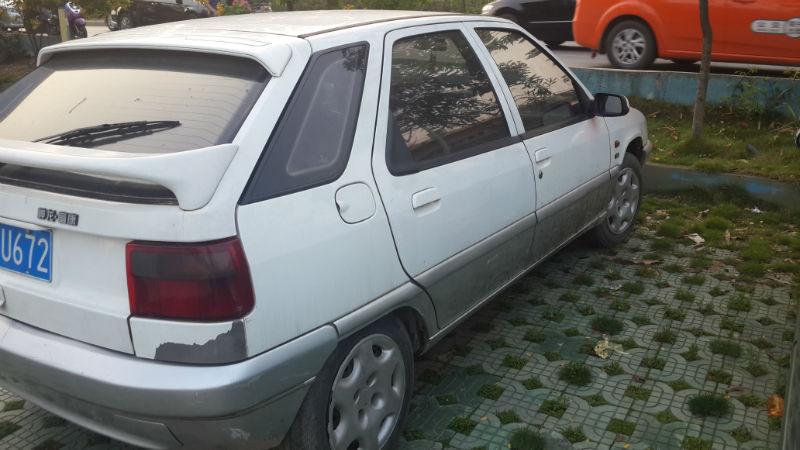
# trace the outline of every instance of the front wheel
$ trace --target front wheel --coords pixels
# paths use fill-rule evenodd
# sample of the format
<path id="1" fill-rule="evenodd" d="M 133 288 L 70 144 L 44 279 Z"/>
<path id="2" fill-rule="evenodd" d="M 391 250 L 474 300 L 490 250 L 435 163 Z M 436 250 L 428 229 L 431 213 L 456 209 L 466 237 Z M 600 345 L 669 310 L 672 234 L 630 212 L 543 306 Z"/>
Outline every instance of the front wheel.
<path id="1" fill-rule="evenodd" d="M 381 449 L 394 447 L 397 443 L 404 418 L 407 414 L 413 387 L 413 353 L 409 336 L 404 327 L 398 320 L 389 318 L 374 324 L 343 341 L 329 358 L 313 383 L 283 444 L 282 449 Z"/>
<path id="2" fill-rule="evenodd" d="M 122 13 L 122 14 L 119 19 L 118 24 L 119 29 L 122 30 L 133 28 L 133 26 L 134 26 L 132 17 L 130 13 Z"/>
<path id="3" fill-rule="evenodd" d="M 635 219 L 638 213 L 642 192 L 642 185 L 641 166 L 637 158 L 628 152 L 624 158 L 620 171 L 617 176 L 612 182 L 612 190 L 605 219 L 592 230 L 594 240 L 599 246 L 610 247 L 623 243 L 633 231 Z"/>
<path id="4" fill-rule="evenodd" d="M 73 34 L 74 38 L 86 38 L 88 35 L 85 25 L 82 25 L 78 24 L 74 26 Z"/>
<path id="5" fill-rule="evenodd" d="M 607 34 L 605 45 L 605 50 L 610 63 L 615 67 L 623 69 L 636 70 L 644 69 L 652 64 L 656 57 L 656 42 L 652 32 L 648 26 L 642 22 L 635 20 L 625 20 L 615 25 Z"/>

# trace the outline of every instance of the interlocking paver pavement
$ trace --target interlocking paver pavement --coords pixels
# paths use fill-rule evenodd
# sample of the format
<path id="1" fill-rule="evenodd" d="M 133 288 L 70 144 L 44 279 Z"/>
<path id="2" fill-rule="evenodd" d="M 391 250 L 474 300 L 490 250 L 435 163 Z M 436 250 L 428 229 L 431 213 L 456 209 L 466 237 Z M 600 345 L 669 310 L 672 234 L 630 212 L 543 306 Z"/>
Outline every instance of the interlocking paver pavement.
<path id="1" fill-rule="evenodd" d="M 578 243 L 567 247 L 473 316 L 416 362 L 417 383 L 402 444 L 405 449 L 462 448 L 506 449 L 513 431 L 530 426 L 545 436 L 549 448 L 695 449 L 774 449 L 780 446 L 780 421 L 768 418 L 764 402 L 772 393 L 781 392 L 786 381 L 795 317 L 790 285 L 763 278 L 740 283 L 734 253 L 729 249 L 692 247 L 689 240 L 676 239 L 670 248 L 653 250 L 659 220 L 643 217 L 643 224 L 627 243 L 609 252 Z M 0 390 L 0 448 L 122 448 L 126 447 L 59 419 Z M 694 416 L 687 405 L 691 397 L 714 392 L 729 400 L 731 412 L 719 418 Z M 605 330 L 621 324 L 621 331 L 608 337 L 620 346 L 606 360 L 595 355 L 594 346 L 604 338 L 598 330 L 600 317 L 607 317 Z M 591 375 L 591 381 L 582 387 L 561 380 L 560 370 L 571 361 L 583 364 Z"/>

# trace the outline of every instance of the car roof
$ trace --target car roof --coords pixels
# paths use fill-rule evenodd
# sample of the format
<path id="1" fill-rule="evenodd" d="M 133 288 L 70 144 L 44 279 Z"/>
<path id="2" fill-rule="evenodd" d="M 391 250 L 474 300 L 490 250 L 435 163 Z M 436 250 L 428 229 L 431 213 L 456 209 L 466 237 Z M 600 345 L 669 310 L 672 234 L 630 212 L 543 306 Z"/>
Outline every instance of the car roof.
<path id="1" fill-rule="evenodd" d="M 310 37 L 347 29 L 363 27 L 364 32 L 377 33 L 403 26 L 397 22 L 407 22 L 414 25 L 443 22 L 454 22 L 475 19 L 476 17 L 454 13 L 386 10 L 329 10 L 246 14 L 175 22 L 105 33 L 89 38 L 70 41 L 46 47 L 39 53 L 38 64 L 46 62 L 52 55 L 63 52 L 93 49 L 166 49 L 228 54 L 250 57 L 262 63 L 273 76 L 279 76 L 292 54 L 292 47 Z M 500 20 L 492 17 L 480 17 L 481 20 Z"/>
<path id="2" fill-rule="evenodd" d="M 407 19 L 440 16 L 457 14 L 444 12 L 403 11 L 391 10 L 320 10 L 314 11 L 281 12 L 227 16 L 192 21 L 191 24 L 199 30 L 234 30 L 253 33 L 264 33 L 298 37 L 304 37 L 342 29 L 377 23 Z"/>

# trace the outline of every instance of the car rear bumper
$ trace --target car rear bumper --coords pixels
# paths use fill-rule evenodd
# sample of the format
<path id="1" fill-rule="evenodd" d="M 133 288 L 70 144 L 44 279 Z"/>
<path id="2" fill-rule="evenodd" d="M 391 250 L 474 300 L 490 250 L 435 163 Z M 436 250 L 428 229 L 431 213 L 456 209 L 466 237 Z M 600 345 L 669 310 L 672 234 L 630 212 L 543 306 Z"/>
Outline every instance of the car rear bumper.
<path id="1" fill-rule="evenodd" d="M 211 366 L 172 364 L 142 359 L 92 346 L 37 329 L 0 315 L 0 384 L 17 394 L 64 418 L 97 432 L 134 445 L 152 448 L 163 448 L 183 445 L 191 447 L 225 447 L 261 445 L 272 446 L 280 442 L 291 425 L 308 388 L 337 342 L 337 333 L 332 326 L 322 327 L 270 351 L 236 364 Z"/>

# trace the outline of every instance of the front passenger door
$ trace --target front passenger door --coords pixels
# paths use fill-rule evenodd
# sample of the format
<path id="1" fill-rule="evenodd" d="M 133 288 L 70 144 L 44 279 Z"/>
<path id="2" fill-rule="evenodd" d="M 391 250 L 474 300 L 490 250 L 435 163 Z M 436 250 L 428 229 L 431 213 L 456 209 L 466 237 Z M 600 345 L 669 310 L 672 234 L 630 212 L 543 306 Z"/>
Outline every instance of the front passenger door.
<path id="1" fill-rule="evenodd" d="M 509 110 L 477 54 L 458 23 L 400 29 L 387 35 L 384 53 L 384 69 L 375 148 L 373 155 L 373 170 L 383 204 L 387 212 L 401 262 L 407 273 L 427 290 L 435 305 L 439 326 L 446 327 L 489 298 L 499 287 L 521 273 L 528 261 L 535 221 L 532 164 L 509 116 Z"/>
<path id="2" fill-rule="evenodd" d="M 477 27 L 475 31 L 487 50 L 508 87 L 505 93 L 515 104 L 519 113 L 519 127 L 524 129 L 523 139 L 534 165 L 537 192 L 536 209 L 539 222 L 534 243 L 534 258 L 538 260 L 545 257 L 593 223 L 607 209 L 610 196 L 610 180 L 609 169 L 612 158 L 607 127 L 603 119 L 588 113 L 588 98 L 569 73 L 542 48 L 517 29 Z"/>

